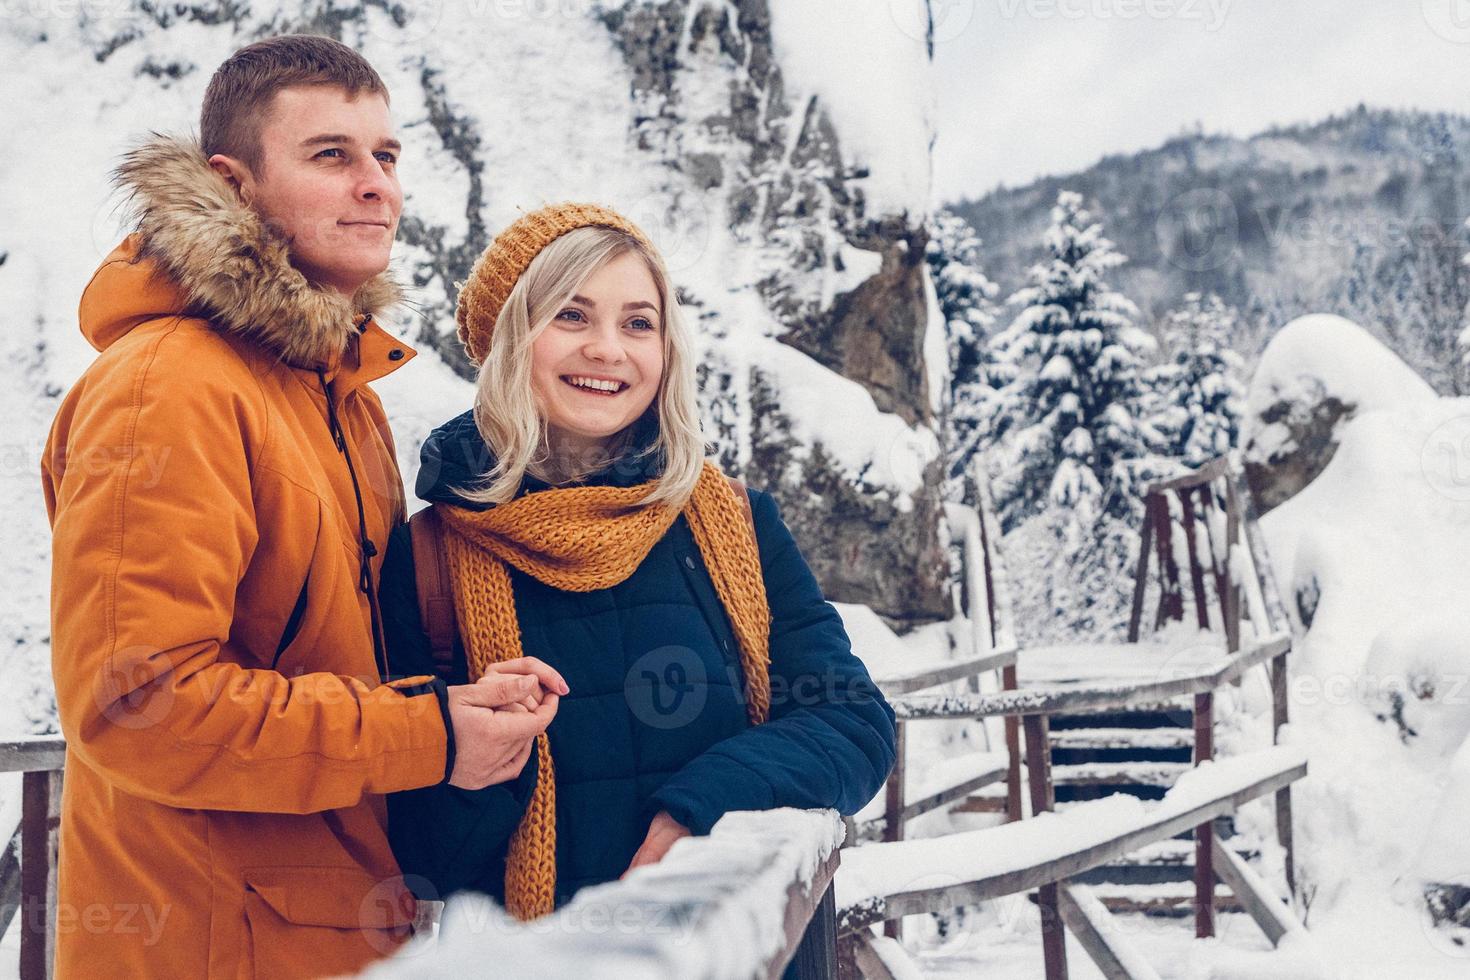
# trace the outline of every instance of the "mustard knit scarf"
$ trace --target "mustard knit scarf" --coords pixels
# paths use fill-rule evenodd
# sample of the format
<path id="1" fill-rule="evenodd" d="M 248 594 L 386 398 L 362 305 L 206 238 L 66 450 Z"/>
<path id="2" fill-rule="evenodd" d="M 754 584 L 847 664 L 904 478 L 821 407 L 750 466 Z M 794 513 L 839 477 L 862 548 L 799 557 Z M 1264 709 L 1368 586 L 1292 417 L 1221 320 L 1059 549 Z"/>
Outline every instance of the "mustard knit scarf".
<path id="1" fill-rule="evenodd" d="M 579 593 L 609 588 L 627 579 L 672 525 L 679 511 L 669 506 L 635 506 L 653 483 L 630 487 L 578 486 L 530 493 L 483 511 L 437 503 L 446 532 L 444 538 L 458 623 L 467 654 L 470 681 L 480 678 L 491 664 L 524 656 L 507 563 L 555 588 Z M 740 502 L 719 469 L 707 460 L 692 496 L 682 509 L 739 642 L 745 681 L 748 716 L 752 724 L 762 723 L 769 713 L 769 613 L 758 552 Z M 538 778 L 528 808 L 511 839 L 505 875 L 506 910 L 523 921 L 553 911 L 555 880 L 555 780 L 548 739 L 544 733 L 537 737 Z"/>

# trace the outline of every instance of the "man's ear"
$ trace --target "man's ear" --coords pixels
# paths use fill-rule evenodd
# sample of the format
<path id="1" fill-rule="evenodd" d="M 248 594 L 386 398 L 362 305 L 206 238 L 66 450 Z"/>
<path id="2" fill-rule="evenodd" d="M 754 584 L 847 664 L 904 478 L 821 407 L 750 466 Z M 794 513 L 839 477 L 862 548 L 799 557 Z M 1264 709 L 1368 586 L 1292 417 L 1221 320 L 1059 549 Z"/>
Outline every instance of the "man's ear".
<path id="1" fill-rule="evenodd" d="M 248 168 L 238 159 L 221 154 L 215 154 L 208 159 L 208 164 L 214 171 L 222 176 L 235 192 L 240 201 L 248 206 L 247 191 L 251 181 L 251 177 Z"/>

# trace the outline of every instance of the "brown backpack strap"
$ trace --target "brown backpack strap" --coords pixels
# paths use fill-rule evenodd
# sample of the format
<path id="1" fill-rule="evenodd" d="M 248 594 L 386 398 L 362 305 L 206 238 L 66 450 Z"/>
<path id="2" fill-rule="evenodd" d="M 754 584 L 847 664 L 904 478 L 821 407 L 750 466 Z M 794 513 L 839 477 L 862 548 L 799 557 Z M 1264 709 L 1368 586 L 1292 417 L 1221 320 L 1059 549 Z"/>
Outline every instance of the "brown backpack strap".
<path id="1" fill-rule="evenodd" d="M 419 608 L 423 628 L 429 639 L 438 676 L 448 678 L 453 668 L 453 653 L 457 629 L 449 564 L 443 537 L 443 526 L 436 509 L 431 505 L 414 514 L 409 520 Z"/>
<path id="2" fill-rule="evenodd" d="M 726 479 L 737 498 L 741 506 L 746 522 L 750 529 L 752 539 L 758 540 L 751 505 L 745 484 L 735 477 L 726 475 Z"/>

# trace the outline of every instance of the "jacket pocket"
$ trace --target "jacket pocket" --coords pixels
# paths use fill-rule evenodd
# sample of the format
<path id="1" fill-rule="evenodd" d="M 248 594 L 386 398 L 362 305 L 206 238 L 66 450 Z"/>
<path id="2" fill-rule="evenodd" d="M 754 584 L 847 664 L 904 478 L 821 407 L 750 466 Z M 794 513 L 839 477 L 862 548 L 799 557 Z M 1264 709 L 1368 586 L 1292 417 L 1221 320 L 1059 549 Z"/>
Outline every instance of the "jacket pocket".
<path id="1" fill-rule="evenodd" d="M 242 975 L 266 978 L 317 977 L 353 973 L 378 959 L 391 955 L 409 938 L 416 910 L 414 898 L 397 876 L 380 881 L 356 868 L 281 867 L 246 870 L 244 906 L 250 967 Z"/>

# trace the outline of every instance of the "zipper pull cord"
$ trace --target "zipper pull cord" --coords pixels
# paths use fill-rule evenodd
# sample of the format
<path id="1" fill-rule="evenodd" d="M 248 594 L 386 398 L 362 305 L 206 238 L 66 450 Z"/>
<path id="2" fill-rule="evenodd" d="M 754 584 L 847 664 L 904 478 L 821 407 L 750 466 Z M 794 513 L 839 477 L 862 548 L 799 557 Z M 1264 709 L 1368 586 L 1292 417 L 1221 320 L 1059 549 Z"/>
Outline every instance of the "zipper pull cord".
<path id="1" fill-rule="evenodd" d="M 388 678 L 389 666 L 382 634 L 381 616 L 373 580 L 370 559 L 379 554 L 367 530 L 364 502 L 354 464 L 338 419 L 334 394 L 323 370 L 316 369 L 326 398 L 328 425 L 338 450 L 344 457 L 353 489 L 357 509 L 360 553 L 360 573 L 358 587 L 368 599 L 373 637 L 375 660 L 382 678 Z"/>

